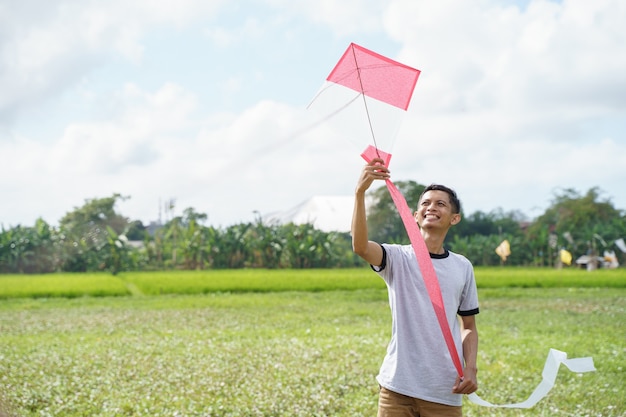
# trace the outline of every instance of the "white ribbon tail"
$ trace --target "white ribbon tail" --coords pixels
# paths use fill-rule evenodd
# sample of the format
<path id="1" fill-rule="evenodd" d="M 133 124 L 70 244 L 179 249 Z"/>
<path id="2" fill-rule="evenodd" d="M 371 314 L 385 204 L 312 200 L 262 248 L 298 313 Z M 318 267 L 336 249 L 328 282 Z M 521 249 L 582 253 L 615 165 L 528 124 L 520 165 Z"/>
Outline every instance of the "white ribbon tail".
<path id="1" fill-rule="evenodd" d="M 578 373 L 590 372 L 596 370 L 592 358 L 588 357 L 567 359 L 567 353 L 554 349 L 550 349 L 542 374 L 543 379 L 529 397 L 525 401 L 513 404 L 495 405 L 482 399 L 474 393 L 468 395 L 468 399 L 473 403 L 482 406 L 490 407 L 513 408 L 531 408 L 544 398 L 553 387 L 555 383 L 560 364 L 565 365 L 570 371 Z"/>

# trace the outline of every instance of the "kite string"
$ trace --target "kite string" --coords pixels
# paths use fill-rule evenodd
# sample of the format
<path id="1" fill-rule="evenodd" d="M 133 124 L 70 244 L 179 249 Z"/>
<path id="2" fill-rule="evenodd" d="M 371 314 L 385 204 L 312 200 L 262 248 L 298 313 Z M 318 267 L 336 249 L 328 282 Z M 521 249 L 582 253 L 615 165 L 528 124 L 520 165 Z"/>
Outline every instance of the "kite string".
<path id="1" fill-rule="evenodd" d="M 378 153 L 378 146 L 376 142 L 376 138 L 370 116 L 366 98 L 365 96 L 363 84 L 361 76 L 361 69 L 359 66 L 355 50 L 354 45 L 351 45 L 356 68 L 359 82 L 360 86 L 361 94 L 363 98 L 364 105 L 369 126 L 373 141 L 375 147 L 379 158 L 381 157 Z"/>
<path id="2" fill-rule="evenodd" d="M 331 119 L 339 113 L 348 107 L 357 100 L 360 94 L 358 94 L 353 98 L 346 103 L 329 113 L 319 119 L 308 125 L 295 131 L 284 140 L 280 142 L 280 144 L 289 142 L 310 131 L 316 128 L 325 122 Z M 307 107 L 308 109 L 319 94 L 319 92 L 316 96 Z"/>
<path id="3" fill-rule="evenodd" d="M 244 157 L 242 161 L 247 162 L 258 159 L 259 155 L 274 151 L 280 147 L 289 143 L 299 138 L 303 135 L 315 129 L 348 107 L 358 99 L 361 93 L 356 93 L 355 96 L 346 103 L 327 114 L 311 123 L 293 132 L 274 143 L 268 144 L 260 147 L 249 153 L 249 155 Z M 319 95 L 318 93 L 307 107 L 308 108 Z"/>

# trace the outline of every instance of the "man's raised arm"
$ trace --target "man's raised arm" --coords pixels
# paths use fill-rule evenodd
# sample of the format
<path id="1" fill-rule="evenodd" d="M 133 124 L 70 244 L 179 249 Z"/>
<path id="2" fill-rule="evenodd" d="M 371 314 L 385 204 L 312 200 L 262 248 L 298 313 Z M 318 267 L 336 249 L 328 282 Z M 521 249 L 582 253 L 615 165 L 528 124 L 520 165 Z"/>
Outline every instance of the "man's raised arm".
<path id="1" fill-rule="evenodd" d="M 354 252 L 370 264 L 377 266 L 381 266 L 383 254 L 381 246 L 379 244 L 368 239 L 368 232 L 365 201 L 365 195 L 374 180 L 384 180 L 390 177 L 389 170 L 383 165 L 384 161 L 381 159 L 375 158 L 364 167 L 358 182 L 355 192 L 355 199 L 351 230 L 352 234 L 352 244 Z"/>

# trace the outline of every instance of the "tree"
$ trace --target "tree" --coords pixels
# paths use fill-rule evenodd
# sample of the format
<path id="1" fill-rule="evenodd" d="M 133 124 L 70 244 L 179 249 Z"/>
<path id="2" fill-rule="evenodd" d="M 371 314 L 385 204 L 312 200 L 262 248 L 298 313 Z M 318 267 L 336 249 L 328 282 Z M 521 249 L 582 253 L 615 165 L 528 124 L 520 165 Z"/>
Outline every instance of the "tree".
<path id="1" fill-rule="evenodd" d="M 210 232 L 209 229 L 197 223 L 195 219 L 193 219 L 183 228 L 181 236 L 181 255 L 183 264 L 185 269 L 204 269 L 207 260 L 205 259 L 208 252 Z"/>
<path id="2" fill-rule="evenodd" d="M 148 236 L 148 232 L 146 228 L 140 220 L 135 220 L 129 222 L 125 232 L 126 237 L 131 241 L 141 241 L 145 240 Z"/>
<path id="3" fill-rule="evenodd" d="M 292 223 L 284 226 L 287 235 L 287 242 L 285 253 L 288 264 L 291 268 L 305 268 L 326 267 L 333 263 L 334 258 L 334 254 L 331 243 L 334 235 L 315 229 L 313 225 L 309 223 L 298 225 Z"/>
<path id="4" fill-rule="evenodd" d="M 450 239 L 452 239 L 457 236 L 488 235 L 501 235 L 506 234 L 521 235 L 521 225 L 524 221 L 525 217 L 521 212 L 516 211 L 505 212 L 499 208 L 486 213 L 481 211 L 477 211 L 467 216 L 462 213 L 462 221 L 458 224 L 451 228 L 448 234 Z"/>
<path id="5" fill-rule="evenodd" d="M 109 228 L 117 235 L 122 234 L 129 224 L 128 219 L 115 212 L 114 207 L 118 200 L 124 200 L 128 198 L 116 193 L 110 197 L 104 198 L 87 199 L 82 207 L 76 208 L 71 212 L 67 213 L 60 221 L 60 231 L 64 239 L 62 256 L 63 270 L 70 271 L 92 271 L 105 269 L 106 265 L 100 252 L 108 245 L 110 237 Z"/>
<path id="6" fill-rule="evenodd" d="M 59 234 L 40 217 L 36 222 L 34 227 L 24 227 L 20 225 L 8 230 L 1 229 L 0 238 L 0 272 L 23 273 L 43 273 L 56 271 L 58 267 L 58 260 L 56 247 L 59 239 Z"/>
<path id="7" fill-rule="evenodd" d="M 409 241 L 406 231 L 392 199 L 386 187 L 382 186 L 370 192 L 369 195 L 374 203 L 370 206 L 367 218 L 370 238 L 375 241 L 393 243 L 408 243 Z M 395 184 L 405 197 L 407 203 L 412 209 L 416 208 L 421 194 L 426 187 L 414 181 L 399 181 Z"/>
<path id="8" fill-rule="evenodd" d="M 283 233 L 284 227 L 273 225 L 272 226 L 264 224 L 260 215 L 256 220 L 254 225 L 250 230 L 250 237 L 253 249 L 254 257 L 253 266 L 268 268 L 277 268 L 281 266 L 281 261 L 287 245 L 288 237 Z"/>
<path id="9" fill-rule="evenodd" d="M 151 236 L 140 221 L 130 221 L 115 210 L 116 203 L 127 198 L 114 193 L 111 197 L 86 200 L 84 205 L 69 212 L 61 219 L 59 228 L 54 228 L 39 218 L 33 227 L 18 226 L 0 230 L 0 273 L 41 273 L 59 271 L 109 271 L 114 274 L 124 270 L 181 268 L 185 269 L 258 267 L 269 268 L 297 268 L 340 267 L 361 265 L 360 259 L 352 252 L 350 233 L 328 233 L 315 229 L 311 224 L 266 225 L 259 218 L 253 223 L 238 224 L 222 229 L 203 226 L 208 216 L 187 207 L 181 216 L 173 216 L 175 200 L 166 203 L 167 222 Z M 583 195 L 571 189 L 560 190 L 545 213 L 523 230 L 522 223 L 527 223 L 523 215 L 517 211 L 505 212 L 499 209 L 488 212 L 479 211 L 466 216 L 462 213 L 463 221 L 449 230 L 445 245 L 451 250 L 466 255 L 475 265 L 497 265 L 501 262 L 494 250 L 502 240 L 509 239 L 512 253 L 506 261 L 507 265 L 553 266 L 560 248 L 564 247 L 576 255 L 591 252 L 599 254 L 617 239 L 626 237 L 626 212 L 616 209 L 609 199 L 603 199 L 597 186 Z M 374 203 L 369 208 L 368 222 L 372 239 L 382 242 L 409 244 L 404 227 L 386 187 L 382 186 L 367 195 Z M 410 207 L 415 207 L 425 186 L 410 181 L 397 184 Z M 144 240 L 142 245 L 129 245 L 128 237 L 132 240 Z"/>
<path id="10" fill-rule="evenodd" d="M 106 226 L 106 236 L 107 240 L 100 254 L 101 269 L 105 269 L 115 275 L 119 272 L 130 268 L 130 260 L 129 251 L 126 245 L 127 239 L 124 235 L 118 235 L 111 226 Z"/>
<path id="11" fill-rule="evenodd" d="M 109 226 L 117 233 L 122 233 L 129 224 L 128 219 L 115 212 L 114 207 L 118 201 L 124 201 L 129 198 L 116 193 L 110 197 L 102 198 L 86 199 L 83 206 L 67 213 L 60 221 L 60 227 L 68 231 L 88 230 L 100 226 Z"/>
<path id="12" fill-rule="evenodd" d="M 196 212 L 194 208 L 191 207 L 184 209 L 181 221 L 184 226 L 188 226 L 193 222 L 201 224 L 208 219 L 208 215 L 204 213 L 200 213 Z"/>
<path id="13" fill-rule="evenodd" d="M 247 264 L 252 258 L 251 254 L 253 250 L 247 241 L 248 232 L 252 225 L 251 223 L 241 223 L 229 227 L 217 238 L 211 249 L 211 255 L 214 268 L 242 268 L 248 266 Z"/>
<path id="14" fill-rule="evenodd" d="M 565 246 L 579 256 L 589 251 L 594 252 L 598 241 L 597 235 L 604 241 L 612 241 L 626 234 L 626 214 L 622 211 L 615 208 L 609 199 L 601 199 L 601 190 L 597 187 L 593 187 L 583 195 L 572 189 L 565 189 L 555 195 L 550 207 L 540 216 L 536 220 L 528 229 L 527 238 L 533 241 L 541 237 L 544 241 L 544 251 L 551 252 L 546 237 L 550 234 L 556 235 L 558 242 L 555 246 Z M 548 265 L 554 260 L 549 259 Z"/>

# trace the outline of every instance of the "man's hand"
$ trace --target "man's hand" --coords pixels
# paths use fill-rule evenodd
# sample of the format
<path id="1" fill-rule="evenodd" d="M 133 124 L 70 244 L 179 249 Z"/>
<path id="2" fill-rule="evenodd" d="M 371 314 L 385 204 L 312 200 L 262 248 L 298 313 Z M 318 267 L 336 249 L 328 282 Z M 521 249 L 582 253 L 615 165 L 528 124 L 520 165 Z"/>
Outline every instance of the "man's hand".
<path id="1" fill-rule="evenodd" d="M 476 374 L 476 370 L 471 368 L 466 367 L 463 372 L 464 376 L 463 380 L 461 381 L 460 377 L 457 376 L 456 382 L 451 391 L 456 394 L 470 394 L 476 391 L 478 387 Z"/>
<path id="2" fill-rule="evenodd" d="M 371 185 L 374 180 L 385 180 L 390 178 L 390 173 L 387 167 L 384 166 L 384 160 L 380 158 L 374 158 L 364 167 L 356 187 L 356 193 L 364 193 Z"/>

